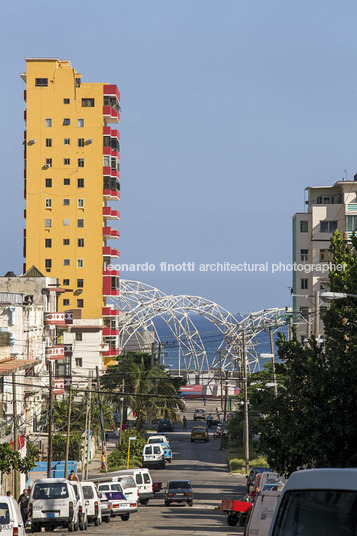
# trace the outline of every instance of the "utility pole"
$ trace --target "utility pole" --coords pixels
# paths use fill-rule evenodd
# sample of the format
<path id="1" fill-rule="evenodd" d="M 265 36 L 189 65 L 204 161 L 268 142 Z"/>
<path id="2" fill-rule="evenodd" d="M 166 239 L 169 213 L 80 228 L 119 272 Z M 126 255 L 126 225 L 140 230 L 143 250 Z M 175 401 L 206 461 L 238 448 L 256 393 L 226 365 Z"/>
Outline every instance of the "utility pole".
<path id="1" fill-rule="evenodd" d="M 291 341 L 292 339 L 292 320 L 293 320 L 291 315 L 289 315 L 288 320 L 288 341 Z"/>
<path id="2" fill-rule="evenodd" d="M 272 371 L 274 387 L 274 394 L 276 398 L 278 393 L 277 388 L 277 384 L 275 368 L 275 350 L 272 325 L 269 328 L 270 342 L 270 346 L 272 358 Z"/>
<path id="3" fill-rule="evenodd" d="M 243 446 L 245 465 L 245 470 L 247 475 L 249 472 L 249 415 L 248 410 L 247 373 L 247 358 L 246 347 L 245 330 L 243 327 L 242 332 L 242 348 L 243 356 L 242 354 L 243 364 L 243 385 L 244 407 L 244 415 L 243 438 Z"/>
<path id="4" fill-rule="evenodd" d="M 66 444 L 65 457 L 65 461 L 64 478 L 67 478 L 68 470 L 69 445 L 70 443 L 70 427 L 71 421 L 72 399 L 72 387 L 70 384 L 69 391 L 69 400 L 68 404 L 67 421 L 67 429 Z"/>
<path id="5" fill-rule="evenodd" d="M 220 358 L 220 385 L 221 403 L 221 409 L 223 412 L 223 384 L 222 367 L 222 352 L 220 351 L 218 351 Z"/>
<path id="6" fill-rule="evenodd" d="M 53 416 L 53 392 L 52 369 L 52 363 L 49 359 L 47 363 L 49 374 L 49 404 L 48 408 L 49 416 L 48 414 L 49 419 L 48 428 L 48 452 L 47 459 L 48 457 L 47 464 L 47 478 L 51 478 L 52 453 L 52 438 Z"/>
<path id="7" fill-rule="evenodd" d="M 320 292 L 321 291 L 317 290 L 314 293 L 314 303 L 315 307 L 314 324 L 314 328 L 313 333 L 317 339 L 319 336 L 319 325 L 320 315 L 319 306 L 320 296 Z"/>
<path id="8" fill-rule="evenodd" d="M 124 399 L 125 385 L 125 381 L 123 378 L 122 382 L 121 387 L 122 394 L 120 398 L 121 405 L 120 410 L 120 420 L 119 439 L 119 445 L 123 444 L 122 443 L 123 422 L 124 412 Z"/>
<path id="9" fill-rule="evenodd" d="M 224 421 L 226 421 L 227 411 L 228 390 L 228 370 L 225 371 L 226 376 L 225 381 L 225 389 L 224 406 Z"/>
<path id="10" fill-rule="evenodd" d="M 106 459 L 106 448 L 105 435 L 104 424 L 102 406 L 99 375 L 99 369 L 97 365 L 96 367 L 96 376 L 97 380 L 98 396 L 99 409 L 101 428 L 101 433 L 102 439 L 101 437 L 102 449 L 102 453 L 104 453 Z"/>
<path id="11" fill-rule="evenodd" d="M 86 418 L 85 441 L 85 453 L 83 466 L 82 471 L 82 480 L 86 481 L 88 476 L 89 451 L 90 436 L 91 424 L 91 406 L 92 384 L 92 371 L 89 372 L 88 389 L 87 401 L 86 410 Z"/>
<path id="12" fill-rule="evenodd" d="M 18 452 L 18 430 L 17 425 L 18 427 L 17 404 L 16 381 L 16 375 L 14 371 L 12 374 L 12 379 L 13 401 L 13 424 L 14 430 L 13 434 L 14 436 L 14 453 Z M 17 468 L 14 468 L 14 494 L 15 500 L 18 500 L 19 494 L 19 472 Z"/>

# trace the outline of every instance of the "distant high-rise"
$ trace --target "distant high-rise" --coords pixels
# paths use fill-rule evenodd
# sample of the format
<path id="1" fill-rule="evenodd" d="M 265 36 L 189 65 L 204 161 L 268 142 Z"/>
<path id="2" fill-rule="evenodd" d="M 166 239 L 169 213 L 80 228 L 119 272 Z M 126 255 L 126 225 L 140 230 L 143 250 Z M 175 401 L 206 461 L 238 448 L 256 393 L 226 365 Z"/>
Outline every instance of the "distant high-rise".
<path id="1" fill-rule="evenodd" d="M 120 122 L 120 96 L 117 86 L 103 83 L 83 83 L 81 74 L 77 73 L 69 61 L 52 58 L 28 58 L 26 62 L 26 73 L 21 75 L 26 84 L 25 98 L 26 106 L 25 115 L 26 127 L 24 144 L 25 152 L 25 184 L 24 193 L 26 201 L 26 229 L 24 233 L 24 254 L 27 268 L 34 265 L 46 275 L 59 278 L 59 285 L 67 291 L 59 298 L 59 310 L 80 310 L 83 319 L 103 319 L 103 339 L 111 347 L 115 346 L 117 312 L 107 306 L 106 297 L 119 295 L 119 272 L 106 270 L 105 266 L 119 256 L 119 252 L 108 244 L 108 240 L 119 237 L 119 232 L 109 226 L 109 220 L 119 220 L 119 212 L 109 205 L 110 201 L 119 200 L 120 137 L 118 132 L 108 125 Z M 108 351 L 106 357 L 107 364 L 115 353 Z"/>

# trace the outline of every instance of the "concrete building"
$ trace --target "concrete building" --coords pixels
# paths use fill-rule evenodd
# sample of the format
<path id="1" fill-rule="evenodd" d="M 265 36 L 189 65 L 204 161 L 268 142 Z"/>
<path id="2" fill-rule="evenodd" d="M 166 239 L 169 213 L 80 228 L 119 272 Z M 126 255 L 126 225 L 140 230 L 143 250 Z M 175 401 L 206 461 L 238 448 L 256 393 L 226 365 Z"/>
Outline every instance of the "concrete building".
<path id="1" fill-rule="evenodd" d="M 297 213 L 293 216 L 293 262 L 296 263 L 296 268 L 293 272 L 293 308 L 298 337 L 302 341 L 312 333 L 323 338 L 323 325 L 321 318 L 329 305 L 322 302 L 319 295 L 321 292 L 329 290 L 329 279 L 328 275 L 329 265 L 332 259 L 329 249 L 333 232 L 338 229 L 347 243 L 353 231 L 357 231 L 357 181 L 337 181 L 333 186 L 306 187 L 305 212 Z"/>
<path id="2" fill-rule="evenodd" d="M 106 297 L 119 295 L 119 272 L 105 268 L 113 258 L 119 258 L 119 250 L 111 248 L 110 241 L 119 238 L 119 231 L 110 227 L 110 220 L 119 220 L 119 212 L 110 206 L 111 201 L 119 200 L 120 135 L 110 125 L 119 123 L 120 97 L 117 86 L 104 83 L 83 83 L 81 75 L 71 65 L 70 61 L 53 58 L 27 58 L 26 63 L 26 73 L 20 75 L 26 83 L 25 99 L 26 105 L 25 115 L 26 127 L 24 144 L 25 154 L 24 188 L 26 204 L 26 228 L 24 234 L 24 254 L 27 268 L 35 264 L 42 273 L 55 276 L 66 291 L 59 299 L 59 311 L 78 310 L 82 319 L 100 321 L 103 327 L 101 341 L 98 336 L 97 357 L 103 365 L 109 364 L 114 356 L 110 349 L 117 346 L 117 313 L 106 304 Z"/>

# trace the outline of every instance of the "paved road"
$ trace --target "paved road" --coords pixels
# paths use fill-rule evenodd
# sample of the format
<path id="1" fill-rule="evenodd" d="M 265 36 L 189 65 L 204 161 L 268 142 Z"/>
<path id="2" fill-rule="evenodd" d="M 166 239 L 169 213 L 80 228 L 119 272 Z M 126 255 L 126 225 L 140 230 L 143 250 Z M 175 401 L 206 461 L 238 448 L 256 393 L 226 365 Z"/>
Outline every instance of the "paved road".
<path id="1" fill-rule="evenodd" d="M 217 508 L 220 504 L 222 496 L 238 493 L 244 493 L 244 485 L 245 479 L 229 475 L 227 468 L 227 456 L 225 452 L 219 450 L 219 442 L 211 438 L 209 443 L 190 443 L 189 432 L 178 431 L 168 434 L 174 457 L 172 464 L 166 466 L 166 470 L 151 470 L 153 480 L 158 480 L 164 483 L 171 479 L 187 479 L 191 480 L 195 495 L 193 507 L 179 504 L 165 507 L 162 493 L 156 495 L 147 506 L 140 506 L 138 513 L 132 515 L 128 522 L 124 522 L 117 518 L 99 527 L 90 526 L 86 534 L 115 534 L 119 532 L 121 536 L 136 536 L 141 533 L 147 536 L 156 536 L 161 533 L 166 536 L 189 536 L 193 535 L 210 536 L 216 534 L 235 535 L 244 533 L 240 527 L 229 527 L 224 517 Z M 189 428 L 194 424 L 190 421 Z"/>

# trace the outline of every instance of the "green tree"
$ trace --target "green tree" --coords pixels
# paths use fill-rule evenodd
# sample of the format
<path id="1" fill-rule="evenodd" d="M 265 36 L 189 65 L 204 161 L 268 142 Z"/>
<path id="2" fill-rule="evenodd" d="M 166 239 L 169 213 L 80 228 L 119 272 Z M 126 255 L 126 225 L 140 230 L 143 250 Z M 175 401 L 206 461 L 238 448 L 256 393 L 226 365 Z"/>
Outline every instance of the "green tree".
<path id="1" fill-rule="evenodd" d="M 129 432 L 122 434 L 122 443 L 115 448 L 108 456 L 108 469 L 111 470 L 121 466 L 126 466 L 127 462 L 128 449 L 129 437 L 136 437 L 136 441 L 131 441 L 130 448 L 130 467 L 141 467 L 142 453 L 146 440 L 144 435 L 135 429 L 131 429 L 129 434 Z"/>
<path id="2" fill-rule="evenodd" d="M 66 445 L 66 435 L 58 434 L 53 435 L 53 442 L 52 446 L 53 450 L 53 455 L 52 453 L 53 460 L 59 461 L 65 459 Z M 80 433 L 75 433 L 70 436 L 69 447 L 69 460 L 78 461 L 82 458 L 82 438 Z"/>
<path id="3" fill-rule="evenodd" d="M 163 366 L 159 365 L 155 360 L 152 365 L 150 354 L 130 352 L 126 355 L 119 356 L 117 360 L 117 364 L 108 368 L 101 379 L 101 383 L 104 389 L 115 392 L 107 397 L 119 406 L 120 395 L 116 395 L 115 391 L 120 391 L 123 379 L 125 383 L 125 395 L 124 400 L 126 407 L 129 407 L 136 412 L 137 420 L 137 428 L 140 430 L 143 421 L 149 412 L 154 416 L 158 418 L 167 417 L 177 421 L 177 411 L 184 408 L 184 404 L 177 396 L 181 383 L 172 379 Z"/>
<path id="4" fill-rule="evenodd" d="M 10 444 L 8 443 L 4 443 L 0 445 L 0 472 L 8 474 L 14 469 L 18 469 L 21 473 L 25 473 L 33 469 L 36 463 L 32 457 L 30 456 L 21 457 L 18 451 L 14 452 Z"/>
<path id="5" fill-rule="evenodd" d="M 314 337 L 310 338 L 307 345 L 303 347 L 297 340 L 295 334 L 290 342 L 281 337 L 278 343 L 278 353 L 284 364 L 276 366 L 283 379 L 285 389 L 280 389 L 277 397 L 272 400 L 267 409 L 267 415 L 261 422 L 261 446 L 273 468 L 288 474 L 300 466 L 311 467 L 355 467 L 357 463 L 357 453 L 355 447 L 357 439 L 357 399 L 355 395 L 355 387 L 357 380 L 357 303 L 355 297 L 333 301 L 329 310 L 323 317 L 326 341 L 325 348 L 321 349 Z M 333 263 L 342 265 L 344 270 L 330 270 L 330 291 L 357 294 L 357 239 L 352 237 L 352 247 L 347 247 L 339 233 L 335 232 L 332 238 L 330 250 L 333 254 Z"/>

